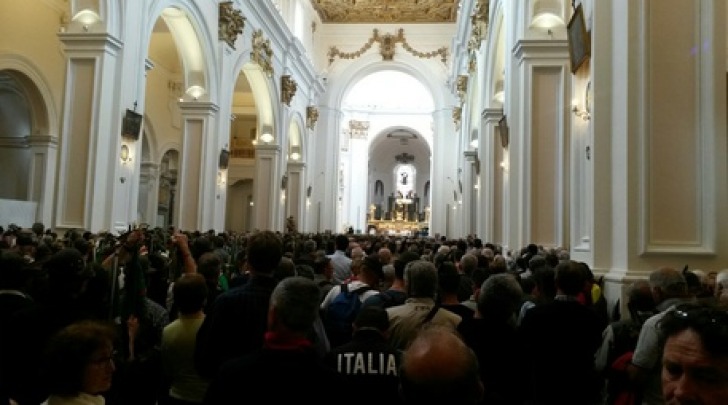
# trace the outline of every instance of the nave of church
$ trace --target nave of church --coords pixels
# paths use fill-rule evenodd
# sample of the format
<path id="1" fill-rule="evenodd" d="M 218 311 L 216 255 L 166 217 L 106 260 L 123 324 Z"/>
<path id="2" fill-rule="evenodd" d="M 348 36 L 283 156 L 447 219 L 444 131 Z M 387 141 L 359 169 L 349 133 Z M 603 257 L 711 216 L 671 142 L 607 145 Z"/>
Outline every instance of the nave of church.
<path id="1" fill-rule="evenodd" d="M 287 218 L 293 218 L 300 232 L 344 232 L 457 237 L 471 234 L 515 250 L 530 243 L 569 249 L 572 258 L 588 263 L 596 273 L 606 276 L 605 292 L 612 302 L 621 297 L 624 283 L 663 265 L 717 270 L 728 267 L 728 149 L 726 138 L 727 5 L 721 0 L 690 2 L 675 0 L 495 0 L 425 1 L 419 6 L 388 6 L 381 2 L 372 10 L 347 9 L 349 3 L 300 0 L 223 1 L 209 0 L 3 0 L 0 4 L 0 150 L 0 223 L 29 227 L 39 221 L 60 233 L 69 229 L 122 231 L 136 225 L 222 231 L 285 230 Z"/>

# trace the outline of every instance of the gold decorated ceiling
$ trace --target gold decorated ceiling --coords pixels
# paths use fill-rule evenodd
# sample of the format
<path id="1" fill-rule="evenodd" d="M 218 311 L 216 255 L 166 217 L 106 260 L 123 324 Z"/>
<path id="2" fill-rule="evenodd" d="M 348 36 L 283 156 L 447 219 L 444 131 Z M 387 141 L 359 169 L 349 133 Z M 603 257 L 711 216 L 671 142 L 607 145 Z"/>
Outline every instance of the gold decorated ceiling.
<path id="1" fill-rule="evenodd" d="M 457 17 L 458 1 L 454 0 L 311 0 L 314 7 L 318 12 L 324 23 L 454 23 Z"/>

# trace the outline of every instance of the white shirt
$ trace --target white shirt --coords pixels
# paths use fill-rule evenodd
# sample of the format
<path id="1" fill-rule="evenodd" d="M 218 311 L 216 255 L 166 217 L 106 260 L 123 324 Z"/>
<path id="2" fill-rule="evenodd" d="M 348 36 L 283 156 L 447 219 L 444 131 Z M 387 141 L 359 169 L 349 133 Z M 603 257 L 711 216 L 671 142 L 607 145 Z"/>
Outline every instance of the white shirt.
<path id="1" fill-rule="evenodd" d="M 105 401 L 104 397 L 100 395 L 92 395 L 85 393 L 80 393 L 76 396 L 72 397 L 64 397 L 52 395 L 45 401 L 40 405 L 104 405 Z"/>
<path id="2" fill-rule="evenodd" d="M 334 285 L 331 289 L 321 303 L 320 308 L 325 310 L 334 299 L 341 291 L 341 285 Z M 359 280 L 353 280 L 347 284 L 349 291 L 354 291 L 364 287 L 369 286 L 363 282 Z M 379 293 L 378 289 L 370 289 L 372 290 L 366 291 L 359 295 L 359 298 L 362 303 L 368 298 Z"/>

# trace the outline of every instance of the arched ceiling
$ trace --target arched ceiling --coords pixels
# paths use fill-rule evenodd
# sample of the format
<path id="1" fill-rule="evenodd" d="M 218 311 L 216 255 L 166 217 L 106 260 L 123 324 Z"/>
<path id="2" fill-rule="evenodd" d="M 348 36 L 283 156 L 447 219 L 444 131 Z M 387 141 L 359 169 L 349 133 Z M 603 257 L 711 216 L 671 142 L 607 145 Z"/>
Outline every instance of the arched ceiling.
<path id="1" fill-rule="evenodd" d="M 311 0 L 312 6 L 316 9 L 324 23 L 455 23 L 459 6 L 459 0 L 358 0 L 354 1 L 332 0 Z"/>
<path id="2" fill-rule="evenodd" d="M 412 155 L 418 160 L 429 162 L 430 156 L 430 149 L 426 140 L 412 128 L 403 127 L 401 128 L 391 128 L 381 132 L 371 141 L 369 150 L 370 162 L 370 166 L 381 166 L 394 164 L 395 160 L 395 156 L 405 153 Z"/>

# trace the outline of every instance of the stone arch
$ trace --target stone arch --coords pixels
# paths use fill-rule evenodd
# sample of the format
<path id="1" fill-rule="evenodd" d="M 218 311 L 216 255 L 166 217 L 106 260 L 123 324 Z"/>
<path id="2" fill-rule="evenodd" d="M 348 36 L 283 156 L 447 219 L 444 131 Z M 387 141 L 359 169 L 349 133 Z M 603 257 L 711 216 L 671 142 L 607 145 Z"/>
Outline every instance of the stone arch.
<path id="1" fill-rule="evenodd" d="M 337 106 L 343 105 L 349 94 L 360 81 L 373 74 L 383 71 L 392 71 L 402 73 L 411 77 L 423 86 L 432 99 L 433 109 L 430 113 L 433 120 L 435 113 L 451 108 L 450 101 L 452 97 L 445 85 L 447 81 L 446 74 L 446 69 L 433 69 L 432 65 L 440 62 L 422 60 L 406 53 L 397 54 L 395 61 L 382 62 L 381 55 L 375 54 L 366 55 L 349 64 L 335 64 L 329 73 L 329 77 L 335 77 L 324 101 L 324 105 Z M 344 189 L 344 195 L 338 197 L 341 215 L 337 215 L 337 228 L 346 223 L 355 222 L 357 226 L 364 225 L 366 214 L 372 207 L 367 203 L 371 201 L 374 184 L 369 175 L 366 189 L 357 191 L 352 189 L 347 190 L 346 185 L 352 178 L 354 170 L 349 161 L 337 156 L 337 166 L 341 169 L 332 177 L 338 178 L 339 190 Z M 433 150 L 434 136 L 432 125 L 426 128 L 417 128 L 417 132 L 425 139 L 429 150 Z M 380 127 L 369 127 L 369 134 L 376 133 L 384 129 Z M 384 181 L 385 187 L 385 197 L 387 194 L 387 181 Z M 440 74 L 425 74 L 425 72 L 439 72 Z M 367 142 L 373 139 L 370 134 Z"/>
<path id="2" fill-rule="evenodd" d="M 0 55 L 0 92 L 7 94 L 7 101 L 15 110 L 9 113 L 7 108 L 0 107 L 0 111 L 4 110 L 9 115 L 1 120 L 8 126 L 0 131 L 7 138 L 0 150 L 2 165 L 1 170 L 10 170 L 24 177 L 9 178 L 5 181 L 0 182 L 0 197 L 20 201 L 14 202 L 18 218 L 22 217 L 22 227 L 39 221 L 48 225 L 53 222 L 53 193 L 56 176 L 57 149 L 59 120 L 56 105 L 53 101 L 53 94 L 47 81 L 33 63 L 21 56 L 15 55 Z"/>
<path id="3" fill-rule="evenodd" d="M 204 93 L 198 97 L 189 96 L 193 98 L 216 100 L 218 92 L 218 74 L 213 56 L 217 39 L 207 34 L 211 32 L 217 32 L 216 28 L 212 31 L 207 26 L 205 17 L 196 2 L 186 2 L 178 0 L 171 1 L 161 1 L 146 15 L 155 16 L 148 21 L 145 31 L 149 34 L 145 36 L 140 49 L 148 50 L 152 39 L 152 33 L 158 19 L 162 18 L 169 28 L 180 57 L 184 71 L 184 85 L 183 94 L 190 90 L 194 86 L 200 86 L 204 89 Z"/>
<path id="4" fill-rule="evenodd" d="M 151 4 L 144 16 L 143 29 L 146 34 L 141 37 L 140 50 L 146 62 L 153 61 L 164 69 L 151 69 L 146 76 L 142 107 L 145 112 L 145 126 L 151 129 L 145 131 L 146 139 L 139 145 L 143 149 L 148 146 L 148 151 L 141 150 L 140 157 L 147 154 L 148 158 L 138 176 L 139 188 L 156 177 L 159 191 L 146 193 L 146 201 L 142 201 L 140 191 L 137 203 L 147 207 L 136 211 L 146 212 L 153 225 L 158 217 L 167 225 L 177 222 L 181 199 L 172 199 L 177 206 L 169 208 L 163 216 L 158 213 L 164 204 L 165 186 L 165 162 L 171 147 L 166 145 L 172 143 L 179 154 L 177 158 L 181 160 L 184 152 L 180 136 L 183 132 L 183 119 L 179 106 L 179 101 L 198 101 L 216 100 L 218 72 L 215 68 L 214 51 L 217 39 L 211 34 L 207 22 L 210 18 L 197 3 L 177 0 L 164 0 Z M 169 97 L 160 84 L 168 86 L 166 90 L 175 96 Z M 166 103 L 167 109 L 157 108 Z M 205 154 L 206 150 L 193 152 Z M 150 216 L 156 212 L 156 219 Z"/>
<path id="5" fill-rule="evenodd" d="M 258 121 L 258 138 L 266 131 L 270 131 L 274 138 L 272 143 L 281 142 L 276 135 L 278 133 L 276 125 L 276 110 L 272 101 L 275 93 L 271 87 L 273 86 L 270 79 L 262 70 L 260 66 L 254 63 L 246 63 L 241 70 L 250 84 L 255 103 Z"/>
<path id="6" fill-rule="evenodd" d="M 498 3 L 495 9 L 490 11 L 496 16 L 492 20 L 494 23 L 490 31 L 493 38 L 489 43 L 490 45 L 487 50 L 485 72 L 484 90 L 485 100 L 484 107 L 503 107 L 503 98 L 506 93 L 505 84 L 506 81 L 503 73 L 506 66 L 506 51 L 505 46 L 506 38 L 504 17 L 502 4 Z"/>
<path id="7" fill-rule="evenodd" d="M 424 84 L 430 90 L 436 108 L 448 104 L 450 97 L 449 92 L 443 85 L 446 81 L 446 70 L 441 68 L 442 76 L 423 74 L 438 70 L 428 68 L 422 65 L 433 62 L 426 62 L 413 56 L 402 53 L 395 61 L 382 62 L 380 54 L 372 54 L 363 56 L 350 64 L 332 69 L 328 76 L 337 76 L 336 82 L 328 91 L 326 105 L 338 105 L 345 97 L 349 89 L 362 78 L 374 72 L 381 70 L 398 70 L 409 74 Z"/>
<path id="8" fill-rule="evenodd" d="M 325 104 L 335 106 L 341 105 L 355 85 L 364 78 L 376 72 L 389 70 L 402 72 L 416 79 L 427 89 L 432 97 L 435 111 L 450 107 L 449 103 L 450 97 L 449 92 L 443 85 L 446 81 L 445 76 L 427 75 L 422 72 L 432 71 L 421 66 L 424 62 L 409 55 L 404 54 L 395 61 L 383 63 L 379 54 L 365 56 L 339 71 L 333 70 L 329 75 L 337 75 L 336 84 L 329 90 Z M 432 148 L 433 142 L 432 137 L 427 135 L 428 145 Z"/>
<path id="9" fill-rule="evenodd" d="M 291 118 L 289 122 L 286 141 L 286 148 L 288 161 L 297 161 L 304 162 L 307 156 L 305 148 L 305 121 L 300 113 L 296 112 Z M 297 152 L 300 155 L 297 159 L 292 155 Z"/>
<path id="10" fill-rule="evenodd" d="M 391 219 L 394 209 L 394 201 L 390 198 L 409 198 L 413 200 L 412 214 L 419 218 L 429 204 L 426 194 L 425 186 L 430 180 L 432 152 L 431 146 L 415 128 L 400 126 L 390 126 L 381 129 L 371 137 L 368 150 L 369 158 L 369 191 L 367 199 L 367 207 L 374 207 L 373 219 Z M 400 187 L 401 176 L 403 167 L 409 167 L 404 171 L 408 174 L 406 187 Z M 391 134 L 410 134 L 401 138 Z M 410 156 L 412 160 L 404 159 L 405 154 Z M 402 157 L 402 161 L 398 161 L 398 156 Z"/>
<path id="11" fill-rule="evenodd" d="M 251 61 L 250 54 L 252 50 L 252 46 L 247 42 L 243 42 L 238 58 L 233 69 L 235 79 L 242 73 L 250 85 L 256 110 L 257 120 L 257 133 L 259 137 L 263 127 L 270 128 L 275 138 L 273 142 L 278 142 L 276 120 L 278 112 L 274 100 L 277 100 L 275 83 L 273 82 L 272 77 L 267 74 L 260 65 Z M 250 37 L 246 35 L 240 38 L 241 40 L 246 39 L 250 42 Z"/>
<path id="12" fill-rule="evenodd" d="M 162 155 L 159 171 L 159 179 L 156 216 L 163 220 L 155 225 L 166 227 L 179 222 L 177 219 L 178 214 L 177 209 L 178 205 L 176 199 L 177 197 L 176 192 L 178 184 L 178 177 L 180 173 L 181 155 L 178 148 L 167 148 Z"/>
<path id="13" fill-rule="evenodd" d="M 19 55 L 0 55 L 0 72 L 16 82 L 29 104 L 31 130 L 29 135 L 45 135 L 57 137 L 58 119 L 58 113 L 54 103 L 51 88 L 39 69 L 29 60 Z"/>
<path id="14" fill-rule="evenodd" d="M 304 212 L 306 197 L 306 177 L 304 161 L 304 139 L 305 127 L 303 118 L 301 114 L 297 112 L 290 116 L 284 150 L 285 152 L 284 184 L 283 186 L 286 197 L 285 202 L 285 218 L 293 218 L 294 223 L 300 227 L 303 223 L 305 219 Z"/>

